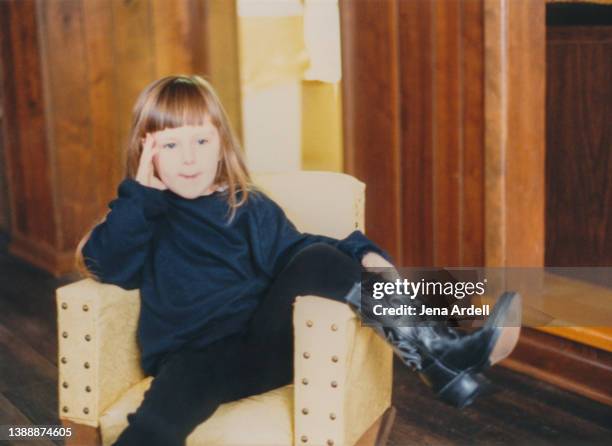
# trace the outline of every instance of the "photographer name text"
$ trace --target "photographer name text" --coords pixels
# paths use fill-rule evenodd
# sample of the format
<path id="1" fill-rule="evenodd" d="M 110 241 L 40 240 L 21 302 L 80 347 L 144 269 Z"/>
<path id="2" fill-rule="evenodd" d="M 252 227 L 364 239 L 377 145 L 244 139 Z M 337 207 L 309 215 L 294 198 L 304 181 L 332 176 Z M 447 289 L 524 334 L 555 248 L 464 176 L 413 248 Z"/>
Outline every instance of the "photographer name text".
<path id="1" fill-rule="evenodd" d="M 399 316 L 484 316 L 488 316 L 490 313 L 490 306 L 486 304 L 482 306 L 472 305 L 466 307 L 462 307 L 456 304 L 450 309 L 445 307 L 429 307 L 425 305 L 421 305 L 420 308 L 406 304 L 395 307 L 386 307 L 380 304 L 378 304 L 373 306 L 373 313 L 376 315 Z"/>

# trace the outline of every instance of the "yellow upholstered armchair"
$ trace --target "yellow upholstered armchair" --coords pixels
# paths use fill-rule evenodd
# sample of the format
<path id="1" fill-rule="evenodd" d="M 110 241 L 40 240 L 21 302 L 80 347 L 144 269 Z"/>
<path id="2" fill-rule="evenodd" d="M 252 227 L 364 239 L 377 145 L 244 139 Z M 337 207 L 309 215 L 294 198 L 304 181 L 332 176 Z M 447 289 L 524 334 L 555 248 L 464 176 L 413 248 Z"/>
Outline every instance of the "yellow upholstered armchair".
<path id="1" fill-rule="evenodd" d="M 392 373 L 392 349 L 371 329 L 363 326 L 347 305 L 316 296 L 297 296 L 294 309 L 295 356 L 294 383 L 265 393 L 222 405 L 211 417 L 196 428 L 187 439 L 187 446 L 244 445 L 367 445 L 384 443 L 393 418 L 391 403 Z M 136 332 L 140 303 L 139 290 L 127 291 L 114 285 L 102 284 L 90 279 L 85 279 L 57 289 L 59 377 L 59 416 L 63 424 L 72 427 L 73 435 L 67 444 L 92 445 L 110 445 L 127 425 L 127 415 L 139 406 L 153 378 L 145 377 L 141 368 Z M 355 229 L 364 229 L 364 184 L 344 173 L 298 172 L 255 175 L 254 181 L 278 203 L 301 231 L 343 238 Z"/>

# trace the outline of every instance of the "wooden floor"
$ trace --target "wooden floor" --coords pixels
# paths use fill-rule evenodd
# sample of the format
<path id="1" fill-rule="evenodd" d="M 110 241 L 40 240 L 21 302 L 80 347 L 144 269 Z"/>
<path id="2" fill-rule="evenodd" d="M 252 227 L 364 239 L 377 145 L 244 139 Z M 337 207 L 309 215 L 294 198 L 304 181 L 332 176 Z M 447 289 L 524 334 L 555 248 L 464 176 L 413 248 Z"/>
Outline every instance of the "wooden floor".
<path id="1" fill-rule="evenodd" d="M 411 371 L 396 362 L 393 401 L 398 412 L 389 439 L 389 445 L 400 446 L 415 444 L 426 445 L 571 445 L 612 444 L 612 412 L 611 408 L 542 383 L 500 367 L 493 368 L 487 374 L 495 384 L 494 394 L 478 399 L 470 408 L 459 411 L 432 398 L 428 390 Z M 58 424 L 57 411 L 57 357 L 56 313 L 54 289 L 75 279 L 67 277 L 59 280 L 16 259 L 0 252 L 0 425 L 22 424 Z M 28 442 L 20 441 L 15 445 L 53 445 L 51 441 Z M 11 443 L 0 441 L 0 446 Z"/>

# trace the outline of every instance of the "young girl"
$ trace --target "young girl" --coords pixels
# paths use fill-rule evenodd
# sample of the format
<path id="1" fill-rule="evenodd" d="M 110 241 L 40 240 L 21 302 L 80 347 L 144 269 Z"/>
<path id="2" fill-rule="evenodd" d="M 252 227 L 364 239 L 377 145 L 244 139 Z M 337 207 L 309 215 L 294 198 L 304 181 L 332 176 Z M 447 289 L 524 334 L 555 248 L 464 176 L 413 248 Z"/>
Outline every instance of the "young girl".
<path id="1" fill-rule="evenodd" d="M 109 203 L 110 213 L 85 236 L 76 251 L 81 270 L 99 281 L 141 291 L 141 309 L 138 324 L 138 338 L 144 372 L 154 378 L 138 410 L 128 415 L 128 425 L 115 445 L 182 445 L 191 431 L 215 412 L 220 404 L 271 390 L 292 382 L 293 360 L 292 304 L 295 296 L 312 294 L 348 303 L 357 314 L 362 314 L 360 285 L 367 266 L 393 268 L 389 255 L 357 230 L 342 240 L 299 232 L 276 203 L 252 184 L 239 145 L 219 100 L 210 84 L 199 76 L 168 76 L 149 84 L 140 95 L 135 106 L 127 156 L 127 175 L 118 188 L 118 197 Z M 385 327 L 377 331 L 388 340 L 402 360 L 417 370 L 436 395 L 459 407 L 469 404 L 483 388 L 484 378 L 479 371 L 508 355 L 517 340 L 502 325 L 518 299 L 511 295 L 500 300 L 487 326 L 471 335 L 460 336 L 456 331 L 442 326 Z M 371 292 L 371 282 L 382 278 L 371 274 L 364 283 L 364 292 Z"/>

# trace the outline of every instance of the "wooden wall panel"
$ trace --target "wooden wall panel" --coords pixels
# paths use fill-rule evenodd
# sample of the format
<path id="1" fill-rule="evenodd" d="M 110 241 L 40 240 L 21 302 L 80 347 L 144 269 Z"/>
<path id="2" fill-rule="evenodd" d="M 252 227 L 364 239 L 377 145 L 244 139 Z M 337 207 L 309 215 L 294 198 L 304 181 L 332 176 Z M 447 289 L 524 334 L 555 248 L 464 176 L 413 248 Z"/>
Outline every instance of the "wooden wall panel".
<path id="1" fill-rule="evenodd" d="M 0 120 L 0 129 L 1 133 L 0 142 L 0 157 L 2 160 L 2 171 L 0 171 L 0 187 L 6 187 L 3 196 L 3 205 L 0 209 L 1 216 L 0 239 L 0 248 L 4 248 L 8 239 L 8 234 L 11 229 L 11 223 L 13 216 L 11 210 L 10 196 L 9 189 L 11 185 L 10 177 L 8 179 L 8 163 L 6 145 L 15 145 L 16 133 L 12 129 L 16 129 L 16 117 L 14 113 L 8 113 L 8 110 L 15 110 L 15 91 L 7 91 L 7 88 L 10 84 L 6 76 L 10 76 L 12 69 L 9 69 L 8 62 L 13 60 L 10 36 L 10 10 L 8 2 L 0 2 L 0 29 L 5 31 L 0 33 L 0 98 L 2 110 L 2 116 Z"/>
<path id="2" fill-rule="evenodd" d="M 367 207 L 376 207 L 368 216 L 368 234 L 395 255 L 399 266 L 544 266 L 545 230 L 545 0 L 380 1 L 375 12 L 347 0 L 341 9 L 343 50 L 351 55 L 343 58 L 345 119 L 347 169 L 368 183 Z M 610 59 L 607 45 L 596 49 L 565 49 L 553 72 L 563 72 L 568 77 L 581 80 L 568 89 L 578 107 L 564 107 L 552 117 L 549 132 L 557 132 L 549 141 L 559 147 L 549 165 L 549 182 L 561 191 L 552 204 L 564 216 L 562 206 L 579 204 L 569 212 L 570 226 L 587 226 L 580 234 L 587 243 L 583 250 L 600 255 L 610 245 L 607 221 L 610 170 L 609 127 L 603 124 L 609 112 Z M 572 346 L 562 339 L 525 329 L 518 349 L 504 365 L 609 404 L 609 399 L 598 379 L 610 376 L 609 355 L 590 359 L 594 349 Z M 549 223 L 560 241 L 567 235 L 567 219 Z M 580 70 L 576 67 L 579 53 L 599 69 Z M 372 139 L 387 142 L 386 155 L 371 149 Z M 564 144 L 576 148 L 563 170 L 556 167 L 567 154 Z M 370 117 L 378 110 L 388 111 L 387 120 L 381 124 Z M 382 25 L 398 31 L 398 40 L 377 30 Z M 401 162 L 399 178 L 395 166 L 382 163 L 379 158 Z M 555 88 L 570 85 L 565 77 L 550 87 Z M 564 257 L 577 256 L 576 246 L 570 246 Z M 365 116 L 378 125 L 366 127 Z M 399 139 L 390 137 L 399 125 Z M 579 132 L 574 123 L 585 119 L 582 124 Z M 558 372 L 559 361 L 568 366 Z M 595 367 L 595 378 L 587 372 Z M 382 48 L 390 44 L 393 52 Z"/>
<path id="3" fill-rule="evenodd" d="M 343 1 L 341 5 L 344 134 L 345 156 L 345 171 L 355 176 L 367 184 L 366 206 L 366 231 L 368 236 L 385 247 L 398 263 L 402 262 L 401 241 L 402 233 L 400 211 L 401 190 L 400 167 L 400 122 L 398 72 L 397 2 L 386 1 L 372 2 L 351 2 Z"/>
<path id="4" fill-rule="evenodd" d="M 392 12 L 391 22 L 397 21 L 397 52 L 382 50 L 386 42 L 396 42 L 391 36 L 364 33 L 370 28 L 369 13 L 364 6 L 349 2 L 343 3 L 343 51 L 361 55 L 345 56 L 343 60 L 346 170 L 367 182 L 368 234 L 395 255 L 396 263 L 406 266 L 442 266 L 482 265 L 484 261 L 484 33 L 483 3 L 479 0 L 441 1 L 415 0 L 407 1 L 378 2 L 377 15 L 383 10 Z M 387 166 L 381 163 L 381 155 L 362 134 L 366 127 L 355 117 L 368 116 L 373 108 L 390 110 L 386 122 L 381 125 L 367 127 L 368 137 L 388 144 L 382 158 L 391 163 L 400 162 L 399 173 L 396 165 Z M 386 83 L 385 97 L 376 96 L 381 90 L 370 83 L 373 75 L 379 83 Z M 387 104 L 380 101 L 394 93 Z M 384 201 L 380 200 L 381 193 L 387 193 Z M 397 140 L 388 141 L 397 132 Z M 382 181 L 387 187 L 379 189 Z M 350 13 L 355 20 L 347 20 Z"/>
<path id="5" fill-rule="evenodd" d="M 182 0 L 170 2 L 159 0 L 69 0 L 21 1 L 1 1 L 2 25 L 0 31 L 2 46 L 3 108 L 7 111 L 3 131 L 3 138 L 11 190 L 12 227 L 10 252 L 58 275 L 73 270 L 74 247 L 86 231 L 104 214 L 125 171 L 125 145 L 131 121 L 131 110 L 137 96 L 144 86 L 154 79 L 172 73 L 196 73 L 208 76 L 207 0 Z M 227 48 L 228 53 L 237 53 L 237 48 Z"/>
<path id="6" fill-rule="evenodd" d="M 82 169 L 88 173 L 89 178 L 84 185 L 84 195 L 91 197 L 91 200 L 79 200 L 82 215 L 79 219 L 80 233 L 84 231 L 83 222 L 98 215 L 104 207 L 109 197 L 115 193 L 116 185 L 123 176 L 124 166 L 119 162 L 123 148 L 119 136 L 121 123 L 118 121 L 116 111 L 118 106 L 116 98 L 115 55 L 110 32 L 113 28 L 113 14 L 107 0 L 90 0 L 83 2 L 82 7 L 88 86 L 87 99 L 89 106 L 88 111 L 91 123 L 88 129 L 89 135 L 82 143 L 81 161 Z M 67 249 L 71 248 L 69 243 Z"/>
<path id="7" fill-rule="evenodd" d="M 4 146 L 6 142 L 2 135 L 6 134 L 6 112 L 4 108 L 6 94 L 3 89 L 5 69 L 4 68 L 4 55 L 8 42 L 5 41 L 3 33 L 0 33 L 0 250 L 6 250 L 11 224 L 11 209 L 9 203 L 8 181 L 6 177 L 7 167 L 6 169 L 5 150 Z M 8 15 L 6 5 L 0 5 L 0 27 L 8 28 Z"/>
<path id="8" fill-rule="evenodd" d="M 504 30 L 507 34 L 507 58 L 503 75 L 507 79 L 508 99 L 506 117 L 508 121 L 508 142 L 506 164 L 507 176 L 506 213 L 507 223 L 506 228 L 507 246 L 505 266 L 544 266 L 545 222 L 545 59 L 545 2 L 529 0 L 506 0 L 507 22 Z"/>
<path id="9" fill-rule="evenodd" d="M 461 74 L 463 82 L 462 120 L 461 124 L 462 132 L 462 162 L 461 229 L 459 238 L 461 242 L 460 262 L 461 266 L 475 266 L 484 265 L 484 230 L 485 226 L 484 185 L 485 167 L 484 136 L 485 121 L 484 110 L 484 11 L 483 2 L 479 0 L 466 0 L 463 4 L 463 12 L 461 16 L 461 37 L 462 45 Z"/>
<path id="10" fill-rule="evenodd" d="M 544 127 L 545 59 L 545 5 L 544 1 L 518 0 L 485 0 L 485 196 L 485 265 L 490 266 L 544 266 L 544 211 L 545 207 L 544 180 L 545 131 Z"/>
<path id="11" fill-rule="evenodd" d="M 346 170 L 368 183 L 368 234 L 393 254 L 397 263 L 404 266 L 536 266 L 543 265 L 544 245 L 544 28 L 544 0 L 473 0 L 409 1 L 387 0 L 378 2 L 341 2 L 344 87 L 345 151 Z M 372 111 L 385 110 L 388 118 L 382 124 L 372 120 Z M 373 139 L 384 145 L 386 153 L 371 149 Z M 365 116 L 376 126 L 364 126 Z M 399 176 L 395 162 L 400 162 Z M 387 32 L 378 31 L 384 25 Z"/>
<path id="12" fill-rule="evenodd" d="M 82 157 L 90 135 L 89 129 L 92 125 L 88 92 L 87 64 L 72 62 L 86 60 L 87 56 L 84 40 L 83 14 L 82 3 L 67 0 L 39 3 L 39 21 L 40 33 L 47 38 L 42 39 L 41 57 L 46 63 L 44 67 L 46 92 L 47 137 L 50 143 L 50 154 L 54 158 L 50 164 L 53 174 L 54 213 L 53 218 L 62 229 L 56 234 L 56 247 L 62 251 L 75 244 L 81 231 L 80 222 L 81 218 L 80 207 L 85 192 L 91 192 L 93 188 L 87 188 L 91 172 L 84 169 L 82 163 Z"/>
<path id="13" fill-rule="evenodd" d="M 485 265 L 493 267 L 505 265 L 506 239 L 505 235 L 506 219 L 505 156 L 507 152 L 508 133 L 507 118 L 508 106 L 505 70 L 506 56 L 506 36 L 504 32 L 506 18 L 504 12 L 502 0 L 484 0 L 484 68 L 485 72 L 484 87 L 485 118 L 486 122 L 484 138 L 485 147 L 484 168 L 485 175 L 484 179 L 485 193 L 484 201 L 485 215 L 484 241 L 485 245 Z"/>
<path id="14" fill-rule="evenodd" d="M 121 146 L 126 143 L 129 127 L 126 123 L 131 123 L 131 109 L 139 93 L 145 85 L 155 78 L 154 41 L 154 36 L 150 1 L 135 1 L 111 0 L 110 5 L 113 18 L 113 27 L 110 31 L 110 37 L 114 43 L 115 89 L 117 127 L 119 132 L 117 144 Z"/>
<path id="15" fill-rule="evenodd" d="M 198 72 L 207 72 L 209 78 L 215 86 L 217 91 L 235 131 L 238 135 L 242 136 L 242 106 L 239 47 L 239 31 L 236 0 L 207 0 L 203 2 L 199 0 L 194 0 L 192 6 L 192 14 L 197 16 L 199 10 L 205 7 L 206 12 L 199 15 L 205 17 L 206 21 L 204 25 L 206 32 L 205 36 L 198 36 L 196 31 L 192 39 L 194 46 L 192 50 L 196 54 L 193 63 Z M 208 69 L 204 70 L 198 68 L 206 60 Z M 205 58 L 197 55 L 205 55 Z"/>
<path id="16" fill-rule="evenodd" d="M 546 194 L 547 198 L 546 221 L 546 264 L 552 266 L 612 266 L 612 162 L 612 25 L 605 27 L 566 26 L 549 28 L 547 38 L 547 129 Z"/>
<path id="17" fill-rule="evenodd" d="M 55 242 L 57 225 L 55 220 L 48 217 L 53 215 L 52 176 L 50 169 L 51 161 L 48 154 L 45 126 L 44 96 L 37 34 L 36 3 L 32 0 L 16 2 L 2 2 L 0 15 L 2 22 L 2 43 L 4 105 L 4 146 L 10 195 L 12 238 L 18 240 L 29 239 L 31 243 L 39 246 L 40 256 L 48 257 Z M 26 254 L 30 251 L 24 242 L 23 250 Z"/>
<path id="18" fill-rule="evenodd" d="M 434 265 L 433 212 L 433 153 L 434 125 L 431 118 L 433 114 L 433 88 L 432 73 L 434 36 L 431 30 L 433 11 L 431 2 L 420 0 L 409 2 L 399 2 L 400 56 L 400 77 L 402 96 L 400 103 L 402 119 L 401 133 L 402 143 L 402 163 L 401 167 L 402 189 L 401 215 L 402 215 L 403 246 L 399 248 L 402 252 L 403 266 Z"/>
<path id="19" fill-rule="evenodd" d="M 445 2 L 431 2 L 433 10 L 432 15 L 431 31 L 434 35 L 432 76 L 433 88 L 432 96 L 433 108 L 431 119 L 433 123 L 433 193 L 433 223 L 431 232 L 433 239 L 433 257 L 434 265 L 456 266 L 460 265 L 461 234 L 462 158 L 462 124 L 461 119 L 462 99 L 461 56 L 462 58 L 461 23 L 462 2 L 447 1 Z"/>
<path id="20" fill-rule="evenodd" d="M 155 71 L 157 76 L 163 76 L 180 72 L 190 72 L 193 58 L 190 46 L 190 9 L 188 3 L 169 2 L 165 0 L 152 0 L 150 7 L 153 33 L 153 43 Z"/>

